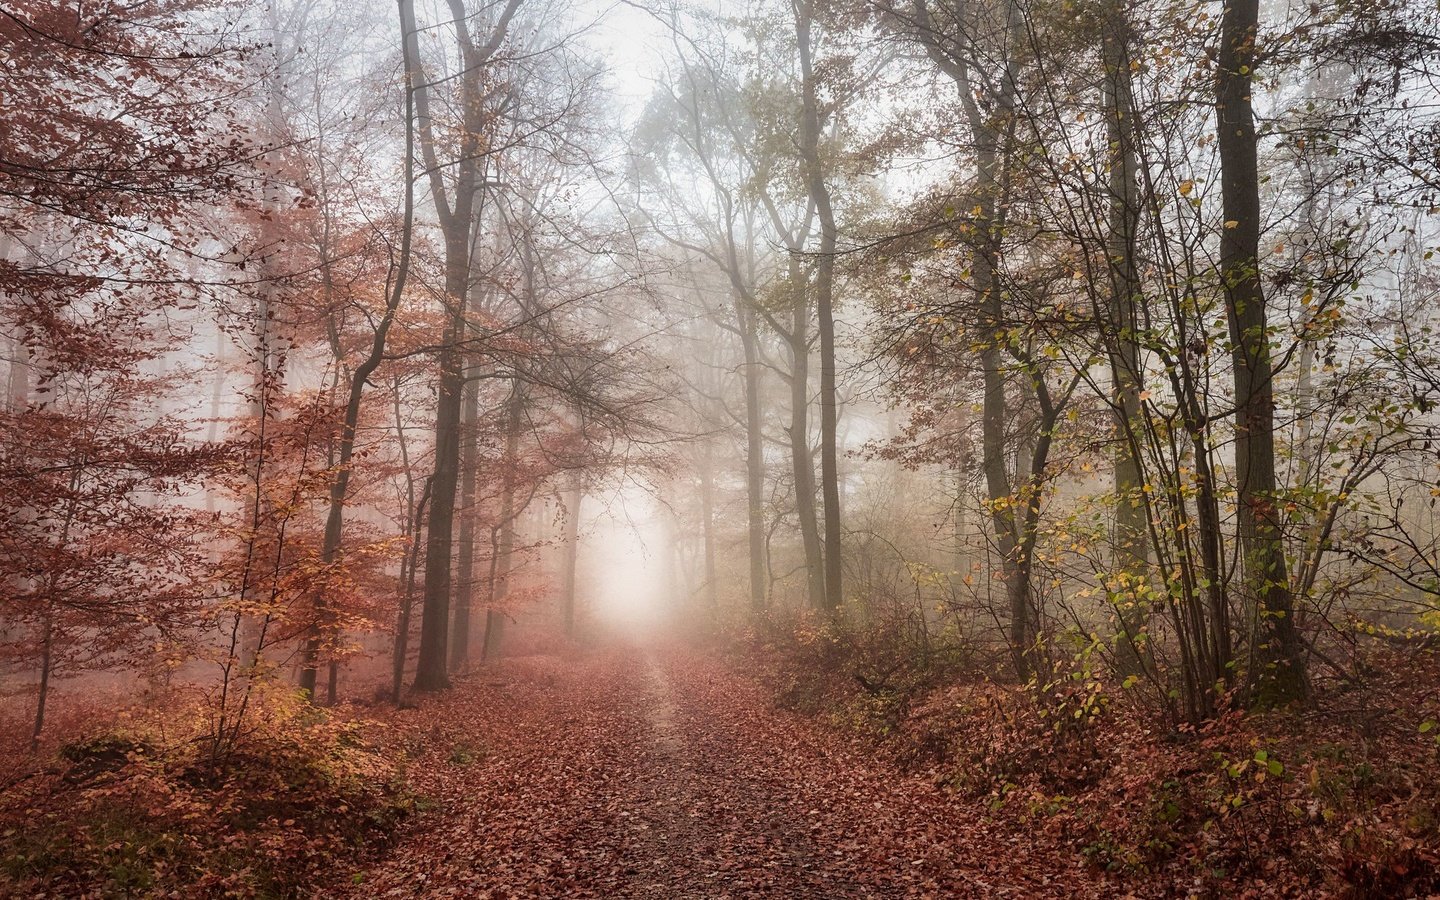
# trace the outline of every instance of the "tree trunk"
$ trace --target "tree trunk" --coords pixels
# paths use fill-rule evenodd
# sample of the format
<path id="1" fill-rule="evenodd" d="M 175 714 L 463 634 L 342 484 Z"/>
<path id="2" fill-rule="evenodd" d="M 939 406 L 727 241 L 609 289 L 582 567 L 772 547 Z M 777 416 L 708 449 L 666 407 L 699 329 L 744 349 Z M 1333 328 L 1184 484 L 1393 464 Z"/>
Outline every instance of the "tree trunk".
<path id="1" fill-rule="evenodd" d="M 33 753 L 38 748 L 44 723 L 53 663 L 54 605 L 47 605 L 42 634 L 41 655 L 36 711 L 34 719 L 30 746 Z"/>
<path id="2" fill-rule="evenodd" d="M 447 0 L 463 66 L 460 75 L 460 124 L 453 162 L 443 166 L 438 154 L 436 131 L 430 108 L 428 82 L 420 60 L 414 0 L 397 0 L 415 109 L 419 143 L 445 245 L 445 277 L 446 329 L 438 356 L 437 407 L 435 425 L 435 458 L 428 530 L 420 648 L 414 687 L 418 691 L 448 688 L 447 651 L 452 574 L 453 528 L 459 477 L 459 428 L 464 381 L 462 343 L 465 331 L 472 231 L 482 184 L 480 165 L 489 158 L 485 139 L 494 126 L 485 120 L 484 81 L 486 64 L 501 46 L 522 0 L 507 0 L 483 46 L 471 38 L 471 19 L 460 0 Z"/>
<path id="3" fill-rule="evenodd" d="M 565 503 L 565 517 L 563 540 L 564 548 L 563 567 L 562 615 L 565 635 L 573 639 L 575 635 L 575 617 L 577 602 L 577 577 L 579 542 L 579 520 L 585 492 L 577 487 L 567 493 Z"/>
<path id="4" fill-rule="evenodd" d="M 799 258 L 792 252 L 790 262 L 790 281 L 793 289 L 792 306 L 792 325 L 788 343 L 791 359 L 791 422 L 789 428 L 796 508 L 806 564 L 807 592 L 810 606 L 818 610 L 825 607 L 824 574 L 824 560 L 817 519 L 814 466 L 809 441 L 809 303 L 803 285 Z"/>
<path id="5" fill-rule="evenodd" d="M 462 428 L 463 446 L 461 464 L 462 472 L 459 540 L 449 667 L 451 672 L 461 671 L 468 663 L 471 626 L 471 611 L 474 592 L 474 556 L 476 533 L 476 500 L 479 456 L 478 447 L 479 381 L 472 378 L 466 382 L 463 393 Z"/>
<path id="6" fill-rule="evenodd" d="M 1125 6 L 1111 2 L 1103 31 L 1102 52 L 1105 72 L 1104 95 L 1109 147 L 1108 235 L 1107 246 L 1110 282 L 1110 362 L 1115 395 L 1112 401 L 1115 416 L 1114 469 L 1115 522 L 1114 551 L 1117 570 L 1127 575 L 1127 595 L 1117 601 L 1120 637 L 1117 653 L 1120 669 L 1127 673 L 1140 672 L 1145 655 L 1144 630 L 1149 618 L 1149 596 L 1140 590 L 1148 574 L 1148 509 L 1145 499 L 1137 435 L 1140 423 L 1143 376 L 1137 338 L 1139 323 L 1137 307 L 1143 296 L 1136 260 L 1136 240 L 1140 210 L 1136 177 L 1138 166 L 1134 141 L 1130 32 Z"/>
<path id="7" fill-rule="evenodd" d="M 459 476 L 459 444 L 464 375 L 458 343 L 464 327 L 464 311 L 468 264 L 465 241 L 446 240 L 446 298 L 453 307 L 439 358 L 439 375 L 435 432 L 435 455 L 427 538 L 420 646 L 414 688 L 422 691 L 448 688 L 447 652 L 452 571 L 453 532 Z"/>
<path id="8" fill-rule="evenodd" d="M 747 520 L 750 602 L 752 612 L 759 613 L 765 609 L 767 581 L 766 548 L 764 518 L 764 461 L 761 400 L 761 366 L 754 313 L 736 301 L 744 355 L 744 386 L 746 410 L 746 440 Z"/>
<path id="9" fill-rule="evenodd" d="M 516 488 L 524 397 L 523 389 L 517 381 L 512 387 L 512 392 L 507 405 L 506 440 L 502 460 L 502 487 L 499 529 L 492 562 L 491 606 L 487 613 L 487 621 L 481 658 L 488 660 L 496 656 L 502 639 L 506 612 L 504 606 L 509 594 L 509 584 L 516 534 Z"/>
<path id="10" fill-rule="evenodd" d="M 814 70 L 812 37 L 814 10 L 811 0 L 805 0 L 796 7 L 797 42 L 802 79 L 802 118 L 800 132 L 800 148 L 804 161 L 805 179 L 810 200 L 814 203 L 820 231 L 816 276 L 817 327 L 820 344 L 821 466 L 824 532 L 824 587 L 823 606 L 832 613 L 844 602 L 841 514 L 838 462 L 838 406 L 834 314 L 834 270 L 838 233 L 831 197 L 820 152 L 820 141 L 823 128 L 819 106 L 817 77 Z"/>
<path id="11" fill-rule="evenodd" d="M 1028 679 L 1039 625 L 1032 621 L 1028 579 L 1028 563 L 1017 557 L 1024 552 L 1009 464 L 1005 428 L 1009 414 L 1004 367 L 1004 298 L 997 275 L 1006 217 L 1006 161 L 1015 111 L 1015 78 L 1013 53 L 1024 44 L 1024 23 L 1017 3 L 1007 3 L 1006 30 L 998 89 L 982 109 L 969 71 L 973 54 L 965 34 L 947 34 L 932 17 L 929 0 L 912 0 L 909 21 L 930 59 L 954 81 L 975 149 L 977 211 L 973 224 L 975 239 L 971 289 L 977 305 L 977 328 L 984 342 L 979 356 L 982 372 L 981 461 L 1009 608 L 1009 644 L 1019 679 Z"/>
<path id="12" fill-rule="evenodd" d="M 716 565 L 716 545 L 714 511 L 715 480 L 713 444 L 708 437 L 704 439 L 700 469 L 701 491 L 701 509 L 703 552 L 703 584 L 707 605 L 713 611 L 718 610 L 719 604 Z"/>
<path id="13" fill-rule="evenodd" d="M 401 574 L 402 594 L 395 635 L 392 659 L 392 696 L 396 705 L 400 703 L 408 652 L 415 584 L 421 545 L 421 525 L 430 494 L 430 480 L 427 479 L 421 495 L 412 512 L 409 524 L 411 536 L 407 559 L 403 561 Z"/>
<path id="14" fill-rule="evenodd" d="M 1257 141 L 1252 95 L 1257 61 L 1259 0 L 1224 0 L 1216 84 L 1217 126 L 1225 226 L 1221 231 L 1220 264 L 1231 341 L 1236 403 L 1236 468 L 1239 533 L 1246 582 L 1257 606 L 1256 663 L 1250 674 L 1260 703 L 1284 703 L 1305 694 L 1305 675 L 1301 641 L 1294 620 L 1294 611 L 1276 495 L 1273 374 L 1269 341 L 1266 300 L 1259 270 L 1259 245 L 1261 230 Z"/>

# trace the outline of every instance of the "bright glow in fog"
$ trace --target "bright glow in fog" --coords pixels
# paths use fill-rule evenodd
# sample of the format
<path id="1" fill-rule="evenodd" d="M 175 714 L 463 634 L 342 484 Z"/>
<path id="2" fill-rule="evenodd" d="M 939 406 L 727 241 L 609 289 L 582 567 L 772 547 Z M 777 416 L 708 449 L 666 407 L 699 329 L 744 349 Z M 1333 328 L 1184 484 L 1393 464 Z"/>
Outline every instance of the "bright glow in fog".
<path id="1" fill-rule="evenodd" d="M 666 512 L 645 492 L 632 486 L 597 499 L 598 512 L 583 519 L 579 568 L 580 597 L 595 622 L 603 628 L 629 635 L 652 631 L 665 622 L 676 604 L 673 593 L 673 553 Z"/>

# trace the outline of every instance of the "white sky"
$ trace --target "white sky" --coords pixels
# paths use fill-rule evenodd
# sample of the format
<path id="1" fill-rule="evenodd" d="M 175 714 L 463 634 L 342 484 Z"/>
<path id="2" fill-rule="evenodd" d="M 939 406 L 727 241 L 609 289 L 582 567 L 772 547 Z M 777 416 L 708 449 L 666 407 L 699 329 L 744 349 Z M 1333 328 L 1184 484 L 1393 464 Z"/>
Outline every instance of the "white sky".
<path id="1" fill-rule="evenodd" d="M 615 93 L 616 104 L 626 119 L 634 118 L 652 92 L 663 54 L 670 43 L 665 28 L 652 15 L 621 0 L 584 0 L 577 12 L 587 20 L 598 20 L 598 24 L 586 34 L 586 43 L 605 55 L 610 72 L 610 84 Z"/>

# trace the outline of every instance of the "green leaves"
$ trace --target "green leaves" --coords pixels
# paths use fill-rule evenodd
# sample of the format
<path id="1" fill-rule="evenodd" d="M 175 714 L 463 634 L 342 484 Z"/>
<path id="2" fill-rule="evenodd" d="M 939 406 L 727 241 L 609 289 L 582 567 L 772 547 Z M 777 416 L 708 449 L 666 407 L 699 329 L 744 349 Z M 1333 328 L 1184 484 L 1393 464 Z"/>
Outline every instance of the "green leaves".
<path id="1" fill-rule="evenodd" d="M 1225 767 L 1226 774 L 1233 779 L 1239 779 L 1253 769 L 1254 780 L 1258 783 L 1264 782 L 1267 777 L 1281 777 L 1285 772 L 1285 766 L 1272 752 L 1258 748 L 1250 759 L 1229 763 Z"/>
<path id="2" fill-rule="evenodd" d="M 1278 777 L 1284 773 L 1284 767 L 1279 760 L 1271 757 L 1267 751 L 1263 750 L 1257 750 L 1254 756 L 1254 761 L 1259 764 L 1263 765 L 1270 775 Z"/>

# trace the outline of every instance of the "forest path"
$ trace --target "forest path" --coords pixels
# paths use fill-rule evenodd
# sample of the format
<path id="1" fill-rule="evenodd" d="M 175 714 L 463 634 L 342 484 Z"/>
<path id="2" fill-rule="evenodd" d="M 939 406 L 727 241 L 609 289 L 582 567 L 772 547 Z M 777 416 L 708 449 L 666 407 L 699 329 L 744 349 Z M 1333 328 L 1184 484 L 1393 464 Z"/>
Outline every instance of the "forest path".
<path id="1" fill-rule="evenodd" d="M 421 794 L 438 800 L 441 808 L 419 819 L 375 867 L 353 875 L 355 897 L 634 897 L 638 898 L 1061 897 L 1102 896 L 1102 887 L 1069 854 L 1047 853 L 1039 835 L 1004 833 L 974 806 L 944 793 L 924 778 L 902 774 L 813 721 L 769 707 L 762 688 L 721 660 L 696 652 L 615 648 L 568 660 L 550 657 L 517 658 L 460 683 L 452 692 L 398 716 L 413 737 L 414 779 Z"/>

